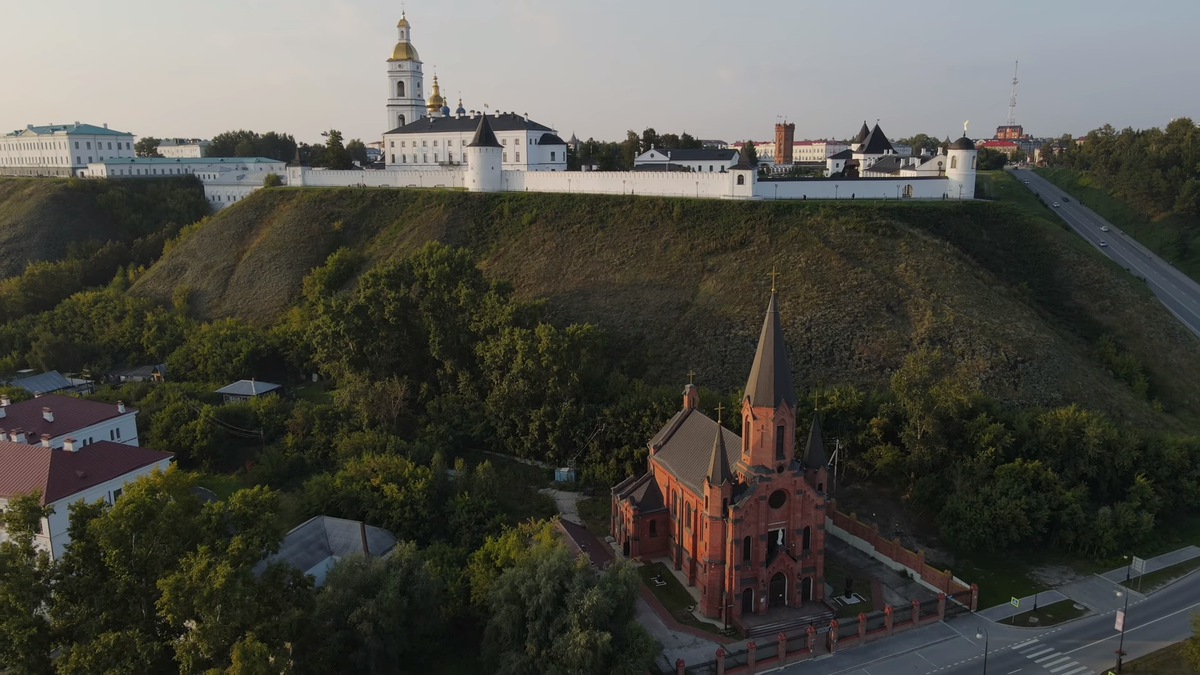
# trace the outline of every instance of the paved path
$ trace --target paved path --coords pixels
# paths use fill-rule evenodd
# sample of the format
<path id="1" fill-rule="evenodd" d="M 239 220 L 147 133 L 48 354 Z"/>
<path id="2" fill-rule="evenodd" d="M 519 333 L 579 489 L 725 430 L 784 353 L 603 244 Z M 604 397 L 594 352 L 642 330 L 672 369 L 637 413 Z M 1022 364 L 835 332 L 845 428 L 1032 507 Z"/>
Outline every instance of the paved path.
<path id="1" fill-rule="evenodd" d="M 579 525 L 583 525 L 578 513 L 577 503 L 582 495 L 577 492 L 564 491 L 551 488 L 543 488 L 538 491 L 553 498 L 555 502 L 562 519 L 567 520 Z"/>
<path id="2" fill-rule="evenodd" d="M 1031 611 L 1035 605 L 1035 597 L 1037 607 L 1044 607 L 1055 602 L 1068 599 L 1067 596 L 1055 590 L 1049 590 L 1037 594 L 1024 597 L 1019 599 L 1019 607 L 1015 607 L 1009 603 L 999 605 L 977 612 L 978 616 L 993 622 L 998 622 L 1024 612 Z"/>
<path id="3" fill-rule="evenodd" d="M 1060 206 L 1052 209 L 1076 232 L 1103 253 L 1139 278 L 1143 279 L 1159 300 L 1192 332 L 1200 336 L 1200 284 L 1178 270 L 1116 227 L 1073 199 L 1063 201 L 1070 197 L 1061 189 L 1029 170 L 1013 170 L 1014 177 L 1029 183 L 1028 187 L 1038 193 L 1049 203 L 1059 202 Z"/>
<path id="4" fill-rule="evenodd" d="M 1200 557 L 1200 547 L 1189 546 L 1184 548 L 1146 560 L 1145 575 L 1173 565 Z M 1127 578 L 1137 578 L 1138 575 L 1134 573 L 1126 566 L 1104 573 L 1102 577 L 1115 583 L 1119 583 Z"/>

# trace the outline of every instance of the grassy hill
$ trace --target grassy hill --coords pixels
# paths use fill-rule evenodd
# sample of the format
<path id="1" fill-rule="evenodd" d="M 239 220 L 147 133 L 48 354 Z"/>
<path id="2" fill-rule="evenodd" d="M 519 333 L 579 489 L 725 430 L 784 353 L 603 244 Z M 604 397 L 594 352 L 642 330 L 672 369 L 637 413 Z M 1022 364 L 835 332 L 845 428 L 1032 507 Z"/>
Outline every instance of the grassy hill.
<path id="1" fill-rule="evenodd" d="M 432 238 L 476 251 L 489 275 L 511 281 L 521 297 L 546 299 L 549 311 L 561 320 L 593 322 L 608 330 L 637 373 L 656 383 L 681 382 L 690 368 L 705 385 L 730 389 L 744 384 L 766 302 L 771 268 L 779 269 L 780 304 L 798 384 L 849 382 L 869 386 L 883 382 L 915 347 L 937 346 L 955 353 L 961 369 L 987 392 L 1014 403 L 1052 405 L 1076 402 L 1146 423 L 1158 419 L 1149 402 L 1116 378 L 1095 346 L 1104 333 L 1151 374 L 1152 395 L 1187 419 L 1200 410 L 1200 366 L 1194 357 L 1196 342 L 1153 298 L 1144 286 L 1041 215 L 1041 205 L 1000 173 L 989 180 L 1000 203 L 746 202 L 561 194 L 475 194 L 435 190 L 268 189 L 222 211 L 188 233 L 136 284 L 132 292 L 167 301 L 176 286 L 192 288 L 196 312 L 205 317 L 231 316 L 267 323 L 297 298 L 303 276 L 339 246 L 352 246 L 374 262 L 408 252 Z"/>
<path id="2" fill-rule="evenodd" d="M 152 181 L 107 181 L 101 180 L 0 178 L 0 279 L 21 273 L 29 262 L 61 260 L 81 244 L 100 244 L 110 241 L 131 242 L 138 237 L 158 231 L 170 220 L 178 225 L 186 225 L 206 214 L 208 207 L 199 183 L 191 179 L 164 179 Z"/>

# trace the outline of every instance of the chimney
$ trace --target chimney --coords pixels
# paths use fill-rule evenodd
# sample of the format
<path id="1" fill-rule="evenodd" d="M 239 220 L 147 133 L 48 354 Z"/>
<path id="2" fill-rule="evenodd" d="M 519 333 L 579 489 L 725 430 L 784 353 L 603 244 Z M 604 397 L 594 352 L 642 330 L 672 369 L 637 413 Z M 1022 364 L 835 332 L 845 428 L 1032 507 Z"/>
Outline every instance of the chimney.
<path id="1" fill-rule="evenodd" d="M 51 447 L 51 442 L 50 444 L 51 436 L 48 434 L 41 434 L 41 442 L 42 446 L 47 448 Z"/>
<path id="2" fill-rule="evenodd" d="M 11 442 L 24 444 L 27 443 L 25 430 L 18 428 L 10 431 L 10 438 Z"/>
<path id="3" fill-rule="evenodd" d="M 42 396 L 42 392 L 38 391 L 35 391 L 34 393 L 34 397 L 36 398 L 40 398 Z"/>
<path id="4" fill-rule="evenodd" d="M 68 452 L 75 452 L 76 450 L 75 443 L 76 445 L 76 441 L 73 437 L 68 437 L 64 439 L 63 445 L 63 449 Z"/>
<path id="5" fill-rule="evenodd" d="M 44 421 L 50 422 L 54 422 L 54 418 L 53 413 L 50 407 L 43 407 L 42 413 Z"/>
<path id="6" fill-rule="evenodd" d="M 7 395 L 0 395 L 0 407 L 8 407 L 11 403 L 11 398 Z"/>
<path id="7" fill-rule="evenodd" d="M 126 408 L 124 402 L 119 400 L 117 403 L 117 407 L 118 413 L 122 414 L 126 413 Z"/>
<path id="8" fill-rule="evenodd" d="M 108 129 L 108 125 L 106 122 L 102 124 L 104 129 Z"/>

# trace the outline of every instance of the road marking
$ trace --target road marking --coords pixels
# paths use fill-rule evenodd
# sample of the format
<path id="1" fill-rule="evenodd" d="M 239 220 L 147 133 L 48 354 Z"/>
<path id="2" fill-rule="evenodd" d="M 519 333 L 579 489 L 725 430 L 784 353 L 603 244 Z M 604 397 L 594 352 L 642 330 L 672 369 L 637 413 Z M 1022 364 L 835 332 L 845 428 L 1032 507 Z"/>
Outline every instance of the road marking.
<path id="1" fill-rule="evenodd" d="M 936 668 L 937 668 L 937 664 L 928 659 L 918 652 L 913 652 L 924 660 L 925 660 Z"/>
<path id="2" fill-rule="evenodd" d="M 1125 631 L 1126 634 L 1130 633 L 1181 613 L 1190 611 L 1197 607 L 1200 607 L 1200 601 L 1189 606 L 1158 618 L 1138 625 Z M 1087 644 L 1072 650 L 1065 652 L 1065 654 L 1070 654 L 1118 637 L 1120 633 L 1114 633 L 1113 635 Z"/>
<path id="3" fill-rule="evenodd" d="M 1039 659 L 1036 659 L 1035 662 L 1040 664 L 1046 661 L 1062 656 L 1062 652 L 1056 652 L 1056 653 L 1045 656 Z"/>
<path id="4" fill-rule="evenodd" d="M 1076 669 L 1062 674 L 1065 675 L 1076 675 L 1084 671 L 1088 671 L 1088 667 L 1080 667 Z"/>
<path id="5" fill-rule="evenodd" d="M 1021 669 L 1018 668 L 1017 670 L 1011 671 L 1007 674 L 1009 675 L 1013 675 L 1015 673 L 1019 672 Z"/>
<path id="6" fill-rule="evenodd" d="M 1066 664 L 1050 670 L 1051 673 L 1055 673 L 1078 665 L 1078 662 L 1072 660 Z"/>
<path id="7" fill-rule="evenodd" d="M 1045 647 L 1044 643 L 1039 645 L 1032 646 L 1022 649 L 1018 652 L 1024 655 L 1028 655 L 1035 650 L 1040 649 Z"/>
<path id="8" fill-rule="evenodd" d="M 1029 658 L 1033 658 L 1041 655 L 1053 651 L 1053 648 L 1048 648 L 1048 647 L 1034 653 L 1030 653 L 1024 654 Z"/>
<path id="9" fill-rule="evenodd" d="M 1021 642 L 1011 646 L 1010 648 L 1015 650 L 1020 648 L 1032 646 L 1033 644 L 1038 642 L 1037 638 L 1024 642 Z"/>
<path id="10" fill-rule="evenodd" d="M 1062 658 L 1046 663 L 1043 667 L 1047 668 L 1051 668 L 1051 667 L 1062 663 L 1071 660 L 1070 657 L 1062 657 Z M 1054 670 L 1050 672 L 1055 672 Z"/>

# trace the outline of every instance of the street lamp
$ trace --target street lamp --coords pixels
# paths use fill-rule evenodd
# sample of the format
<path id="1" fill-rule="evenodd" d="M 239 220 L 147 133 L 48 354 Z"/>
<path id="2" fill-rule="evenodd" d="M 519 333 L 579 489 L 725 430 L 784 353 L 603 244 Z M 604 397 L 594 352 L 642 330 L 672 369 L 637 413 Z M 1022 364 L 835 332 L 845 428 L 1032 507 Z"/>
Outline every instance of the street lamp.
<path id="1" fill-rule="evenodd" d="M 989 637 L 986 630 L 980 626 L 977 631 L 976 638 L 985 640 L 985 646 L 983 668 L 983 674 L 986 675 L 987 660 L 989 644 Z"/>
<path id="2" fill-rule="evenodd" d="M 1127 573 L 1126 580 L 1127 582 L 1131 580 L 1131 570 L 1132 560 L 1131 556 L 1127 555 L 1124 557 L 1129 561 L 1127 564 Z M 1120 596 L 1121 592 L 1118 590 L 1118 597 Z"/>
<path id="3" fill-rule="evenodd" d="M 1127 617 L 1128 603 L 1129 597 L 1126 592 L 1119 590 L 1115 592 L 1118 598 L 1124 596 L 1125 600 L 1123 609 L 1120 615 L 1120 640 L 1118 649 L 1116 652 L 1117 657 L 1116 670 L 1118 674 L 1122 672 L 1122 666 L 1123 656 L 1127 654 L 1123 651 L 1123 641 Z"/>

